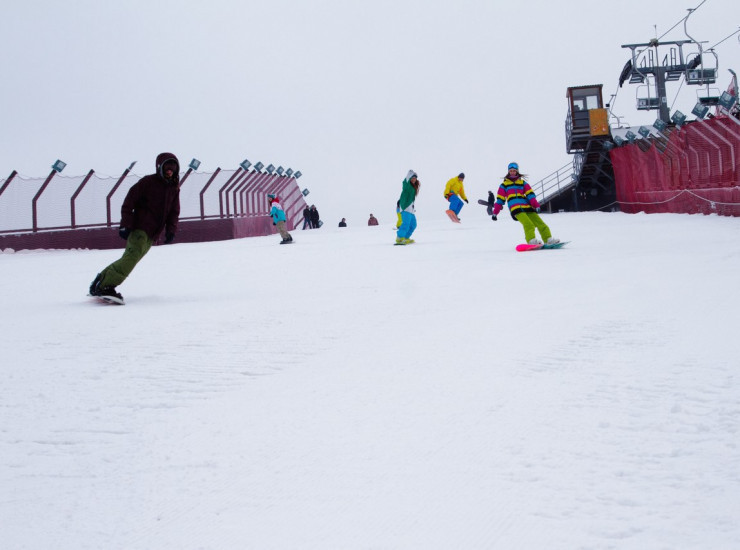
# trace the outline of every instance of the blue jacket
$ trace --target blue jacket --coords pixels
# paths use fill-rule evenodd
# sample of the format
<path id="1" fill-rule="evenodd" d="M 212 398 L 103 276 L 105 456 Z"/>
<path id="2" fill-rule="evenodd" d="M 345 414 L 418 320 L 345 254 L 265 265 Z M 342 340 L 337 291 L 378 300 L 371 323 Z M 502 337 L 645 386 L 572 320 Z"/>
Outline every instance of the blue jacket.
<path id="1" fill-rule="evenodd" d="M 279 202 L 273 200 L 271 209 L 269 214 L 272 218 L 274 223 L 281 221 L 286 221 L 286 216 L 284 211 L 282 207 Z"/>

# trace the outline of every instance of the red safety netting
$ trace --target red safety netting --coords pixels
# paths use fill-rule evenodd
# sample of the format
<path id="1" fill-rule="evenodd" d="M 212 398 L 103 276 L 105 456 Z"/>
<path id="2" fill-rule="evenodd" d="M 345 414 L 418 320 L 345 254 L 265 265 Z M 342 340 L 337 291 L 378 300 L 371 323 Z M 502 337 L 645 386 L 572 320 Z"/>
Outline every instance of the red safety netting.
<path id="1" fill-rule="evenodd" d="M 692 122 L 674 131 L 666 138 L 655 138 L 613 149 L 610 153 L 615 175 L 617 199 L 623 212 L 634 213 L 642 211 L 648 213 L 698 213 L 740 216 L 740 124 L 729 117 L 723 116 L 703 121 Z"/>

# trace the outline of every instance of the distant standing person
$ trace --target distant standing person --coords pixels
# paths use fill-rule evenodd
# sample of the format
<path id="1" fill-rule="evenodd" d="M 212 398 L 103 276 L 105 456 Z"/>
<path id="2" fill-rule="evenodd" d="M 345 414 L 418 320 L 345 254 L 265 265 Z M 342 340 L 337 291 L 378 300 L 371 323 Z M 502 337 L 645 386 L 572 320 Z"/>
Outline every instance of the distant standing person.
<path id="1" fill-rule="evenodd" d="M 341 218 L 343 219 L 339 222 L 338 227 L 347 227 L 346 219 L 345 218 Z"/>
<path id="2" fill-rule="evenodd" d="M 449 202 L 449 210 L 447 211 L 448 215 L 450 211 L 454 213 L 456 219 L 459 221 L 459 214 L 463 206 L 463 201 L 468 204 L 468 200 L 465 193 L 463 182 L 465 176 L 462 172 L 456 177 L 454 177 L 447 182 L 444 192 L 444 196 Z"/>
<path id="3" fill-rule="evenodd" d="M 411 244 L 415 242 L 411 237 L 417 226 L 415 211 L 415 199 L 418 194 L 420 185 L 417 174 L 413 170 L 409 170 L 402 184 L 402 192 L 398 203 L 401 210 L 401 214 L 402 222 L 397 231 L 396 245 L 404 245 Z"/>
<path id="4" fill-rule="evenodd" d="M 308 229 L 312 228 L 310 211 L 310 209 L 307 204 L 303 211 L 304 222 L 303 225 L 302 230 L 305 230 L 308 225 Z"/>
<path id="5" fill-rule="evenodd" d="M 532 189 L 519 172 L 519 165 L 515 162 L 508 164 L 508 172 L 499 187 L 492 213 L 492 220 L 496 222 L 498 213 L 502 210 L 504 204 L 507 203 L 512 217 L 522 225 L 525 233 L 525 241 L 529 244 L 543 244 L 535 236 L 535 227 L 539 232 L 542 239 L 546 244 L 555 244 L 561 241 L 552 237 L 550 229 L 539 216 L 540 206 Z"/>
<path id="6" fill-rule="evenodd" d="M 379 222 L 378 223 L 377 217 L 376 219 L 372 213 L 371 212 L 368 222 L 368 226 L 378 226 Z"/>
<path id="7" fill-rule="evenodd" d="M 319 213 L 315 206 L 316 205 L 311 205 L 310 210 L 310 214 L 311 226 L 314 228 L 319 228 L 320 226 L 320 220 Z"/>
<path id="8" fill-rule="evenodd" d="M 128 190 L 121 208 L 121 219 L 118 232 L 120 237 L 126 241 L 126 247 L 121 258 L 104 268 L 95 278 L 89 288 L 89 295 L 105 298 L 123 304 L 123 297 L 115 288 L 126 280 L 137 264 L 146 254 L 164 231 L 165 235 L 165 244 L 170 244 L 175 238 L 180 210 L 179 191 L 179 161 L 174 154 L 165 152 L 158 155 L 156 159 L 156 173 L 144 176 Z"/>
<path id="9" fill-rule="evenodd" d="M 270 208 L 269 215 L 272 217 L 273 223 L 276 227 L 282 238 L 281 244 L 288 244 L 293 242 L 292 237 L 286 228 L 286 216 L 281 204 L 280 204 L 278 195 L 273 194 L 268 194 L 268 201 Z"/>

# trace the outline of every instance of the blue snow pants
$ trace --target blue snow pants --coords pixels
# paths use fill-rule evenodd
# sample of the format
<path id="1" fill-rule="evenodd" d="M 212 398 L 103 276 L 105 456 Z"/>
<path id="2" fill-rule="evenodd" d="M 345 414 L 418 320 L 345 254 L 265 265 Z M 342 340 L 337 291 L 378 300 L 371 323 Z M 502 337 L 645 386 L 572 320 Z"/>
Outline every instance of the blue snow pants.
<path id="1" fill-rule="evenodd" d="M 450 209 L 458 215 L 462 208 L 464 203 L 457 195 L 453 193 L 449 196 Z"/>
<path id="2" fill-rule="evenodd" d="M 401 212 L 402 222 L 401 226 L 397 229 L 397 238 L 410 238 L 417 226 L 417 223 L 415 214 L 405 211 Z"/>

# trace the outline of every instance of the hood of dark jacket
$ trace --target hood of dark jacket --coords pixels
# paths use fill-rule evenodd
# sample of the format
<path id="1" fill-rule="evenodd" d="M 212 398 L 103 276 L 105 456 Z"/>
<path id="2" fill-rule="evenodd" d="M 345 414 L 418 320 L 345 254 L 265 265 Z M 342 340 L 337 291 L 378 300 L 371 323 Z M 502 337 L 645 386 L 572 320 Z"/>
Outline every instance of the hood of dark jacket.
<path id="1" fill-rule="evenodd" d="M 158 155 L 156 159 L 156 173 L 164 179 L 163 169 L 163 165 L 168 161 L 173 161 L 176 163 L 177 167 L 174 177 L 175 182 L 179 182 L 179 178 L 180 166 L 179 161 L 175 155 L 171 153 L 167 152 L 163 152 Z"/>

